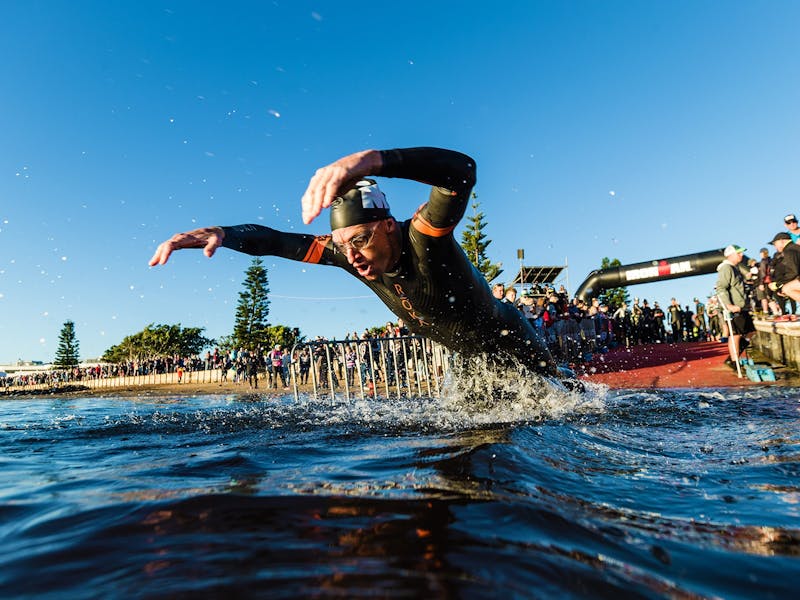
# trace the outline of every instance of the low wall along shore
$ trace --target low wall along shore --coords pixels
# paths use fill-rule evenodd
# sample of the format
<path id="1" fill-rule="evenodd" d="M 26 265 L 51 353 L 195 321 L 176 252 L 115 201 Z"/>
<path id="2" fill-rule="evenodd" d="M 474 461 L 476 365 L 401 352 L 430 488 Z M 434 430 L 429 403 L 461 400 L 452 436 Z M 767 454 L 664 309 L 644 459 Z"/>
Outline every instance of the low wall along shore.
<path id="1" fill-rule="evenodd" d="M 795 371 L 800 371 L 800 321 L 788 322 L 778 322 L 766 320 L 753 320 L 757 333 L 752 340 L 755 348 L 762 354 L 773 362 L 782 364 Z"/>
<path id="2" fill-rule="evenodd" d="M 30 383 L 25 385 L 11 386 L 5 387 L 0 385 L 0 393 L 12 393 L 18 391 L 57 391 L 60 387 L 75 386 L 80 386 L 92 389 L 110 389 L 128 387 L 140 387 L 156 385 L 194 384 L 215 383 L 226 381 L 223 376 L 222 369 L 209 369 L 196 371 L 184 371 L 180 378 L 177 372 L 161 373 L 152 373 L 145 375 L 116 376 L 92 378 L 88 377 L 62 382 Z M 229 372 L 229 381 L 233 381 L 233 374 Z"/>

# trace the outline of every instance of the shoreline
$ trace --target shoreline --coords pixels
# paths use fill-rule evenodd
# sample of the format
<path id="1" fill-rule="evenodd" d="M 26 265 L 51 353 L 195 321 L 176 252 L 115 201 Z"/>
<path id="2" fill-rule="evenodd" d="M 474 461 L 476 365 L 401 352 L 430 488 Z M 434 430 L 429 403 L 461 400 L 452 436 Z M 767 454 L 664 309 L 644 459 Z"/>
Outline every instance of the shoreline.
<path id="1" fill-rule="evenodd" d="M 8 400 L 36 396 L 93 397 L 116 396 L 122 397 L 181 396 L 206 395 L 239 395 L 280 396 L 286 394 L 292 394 L 294 390 L 275 389 L 267 387 L 250 388 L 246 383 L 241 384 L 210 382 L 204 383 L 158 383 L 112 387 L 93 387 L 76 384 L 71 384 L 49 389 L 17 390 L 10 392 L 0 392 L 0 400 Z M 311 386 L 305 385 L 298 388 L 299 392 L 313 392 Z"/>

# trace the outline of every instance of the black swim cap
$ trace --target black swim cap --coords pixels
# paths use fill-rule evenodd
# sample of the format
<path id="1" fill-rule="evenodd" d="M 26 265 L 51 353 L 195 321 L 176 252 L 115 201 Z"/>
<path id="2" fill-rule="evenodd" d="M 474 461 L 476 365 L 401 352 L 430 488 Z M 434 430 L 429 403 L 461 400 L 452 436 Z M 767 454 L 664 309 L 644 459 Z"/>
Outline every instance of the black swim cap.
<path id="1" fill-rule="evenodd" d="M 357 182 L 355 187 L 342 196 L 336 197 L 330 205 L 330 224 L 332 230 L 338 229 L 355 225 L 364 224 L 391 217 L 390 209 L 385 196 L 373 179 L 364 179 Z"/>

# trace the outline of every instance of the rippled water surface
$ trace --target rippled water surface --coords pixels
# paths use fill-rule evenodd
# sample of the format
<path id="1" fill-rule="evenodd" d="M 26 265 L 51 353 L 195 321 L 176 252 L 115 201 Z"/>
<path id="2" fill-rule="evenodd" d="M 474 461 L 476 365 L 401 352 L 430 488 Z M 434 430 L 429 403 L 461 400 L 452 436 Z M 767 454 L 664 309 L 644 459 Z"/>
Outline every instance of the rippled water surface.
<path id="1" fill-rule="evenodd" d="M 449 399 L 338 400 L 223 396 L 143 398 L 27 398 L 0 401 L 0 595 L 4 597 L 46 596 L 64 598 L 227 596 L 448 598 L 453 597 L 654 597 L 795 598 L 800 575 L 800 389 L 765 387 L 756 389 L 632 392 L 593 389 L 583 397 L 555 393 L 544 399 L 475 404 Z"/>

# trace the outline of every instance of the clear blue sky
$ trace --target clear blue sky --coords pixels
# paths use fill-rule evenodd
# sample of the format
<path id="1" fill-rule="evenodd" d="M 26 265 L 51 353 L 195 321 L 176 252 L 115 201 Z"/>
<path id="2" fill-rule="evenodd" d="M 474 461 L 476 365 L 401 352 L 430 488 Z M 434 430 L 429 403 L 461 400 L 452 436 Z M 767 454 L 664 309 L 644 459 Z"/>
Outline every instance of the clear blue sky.
<path id="1" fill-rule="evenodd" d="M 74 320 L 83 358 L 94 357 L 151 322 L 204 327 L 211 338 L 229 333 L 248 257 L 223 249 L 210 261 L 197 250 L 177 253 L 166 267 L 146 266 L 155 246 L 173 233 L 205 225 L 259 223 L 297 232 L 325 233 L 328 218 L 302 225 L 299 199 L 315 169 L 358 149 L 431 145 L 470 153 L 478 163 L 477 192 L 488 222 L 489 258 L 505 263 L 508 280 L 517 269 L 516 248 L 525 248 L 527 264 L 569 264 L 570 292 L 607 256 L 629 263 L 708 250 L 736 242 L 756 253 L 782 226 L 782 215 L 797 210 L 800 169 L 800 2 L 658 1 L 376 2 L 283 0 L 272 2 L 4 2 L 0 8 L 0 360 L 52 360 L 63 321 Z M 364 286 L 340 270 L 268 258 L 272 322 L 331 337 L 384 322 L 391 314 Z M 629 288 L 632 294 L 665 303 L 674 295 L 684 304 L 712 290 L 713 275 Z M 406 218 L 427 197 L 428 189 L 413 182 L 382 180 L 395 215 Z"/>

